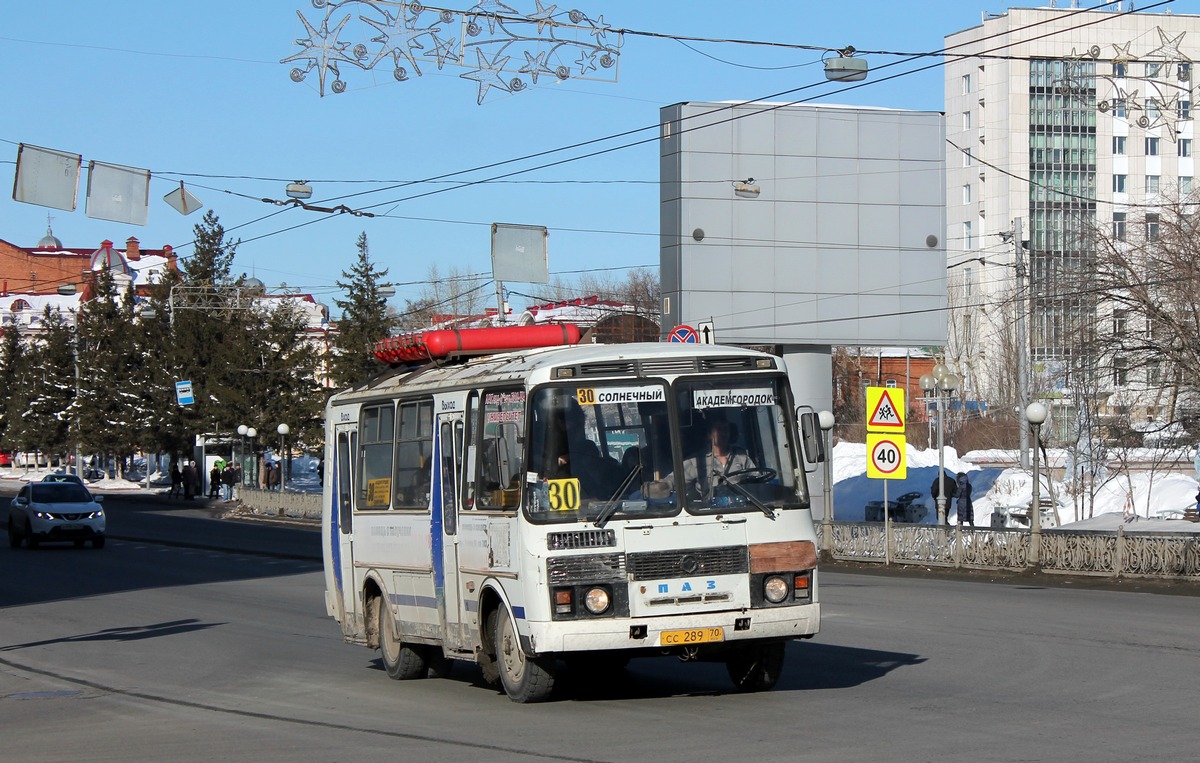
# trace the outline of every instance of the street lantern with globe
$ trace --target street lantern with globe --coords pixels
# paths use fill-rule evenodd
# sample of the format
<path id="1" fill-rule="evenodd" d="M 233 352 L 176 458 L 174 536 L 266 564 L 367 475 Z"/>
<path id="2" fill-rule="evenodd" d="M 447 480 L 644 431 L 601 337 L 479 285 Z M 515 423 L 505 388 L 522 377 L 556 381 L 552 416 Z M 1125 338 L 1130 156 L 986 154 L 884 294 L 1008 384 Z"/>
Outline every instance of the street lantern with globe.
<path id="1" fill-rule="evenodd" d="M 285 490 L 286 476 L 285 459 L 288 459 L 287 452 L 287 436 L 290 432 L 289 424 L 282 423 L 277 426 L 277 431 L 281 439 L 280 457 L 278 467 L 280 470 L 280 493 Z"/>
<path id="2" fill-rule="evenodd" d="M 945 524 L 948 512 L 946 501 L 946 483 L 944 461 L 945 400 L 957 390 L 961 379 L 942 363 L 937 363 L 931 372 L 920 377 L 919 384 L 925 393 L 927 402 L 933 396 L 937 421 L 938 478 L 938 494 L 936 498 L 937 520 L 939 525 Z"/>
<path id="3" fill-rule="evenodd" d="M 1033 486 L 1030 510 L 1030 562 L 1033 566 L 1040 562 L 1040 533 L 1041 491 L 1039 445 L 1040 441 L 1040 427 L 1046 421 L 1048 414 L 1047 408 L 1041 403 L 1034 401 L 1025 408 L 1025 418 L 1032 427 L 1033 433 Z"/>

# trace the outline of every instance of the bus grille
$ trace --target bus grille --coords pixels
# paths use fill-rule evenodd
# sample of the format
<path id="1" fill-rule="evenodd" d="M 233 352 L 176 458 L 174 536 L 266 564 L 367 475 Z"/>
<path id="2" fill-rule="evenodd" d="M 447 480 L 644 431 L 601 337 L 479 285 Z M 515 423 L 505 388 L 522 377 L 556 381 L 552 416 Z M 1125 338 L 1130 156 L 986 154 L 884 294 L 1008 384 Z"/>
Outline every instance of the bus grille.
<path id="1" fill-rule="evenodd" d="M 552 557 L 547 560 L 548 581 L 552 585 L 561 584 L 623 580 L 625 576 L 625 564 L 623 555 L 619 554 Z"/>
<path id="2" fill-rule="evenodd" d="M 747 548 L 742 546 L 635 553 L 628 554 L 628 565 L 632 580 L 647 580 L 746 573 L 749 569 Z"/>
<path id="3" fill-rule="evenodd" d="M 547 537 L 547 549 L 552 550 L 563 550 L 612 547 L 616 545 L 615 532 L 610 529 L 592 529 L 549 533 Z"/>

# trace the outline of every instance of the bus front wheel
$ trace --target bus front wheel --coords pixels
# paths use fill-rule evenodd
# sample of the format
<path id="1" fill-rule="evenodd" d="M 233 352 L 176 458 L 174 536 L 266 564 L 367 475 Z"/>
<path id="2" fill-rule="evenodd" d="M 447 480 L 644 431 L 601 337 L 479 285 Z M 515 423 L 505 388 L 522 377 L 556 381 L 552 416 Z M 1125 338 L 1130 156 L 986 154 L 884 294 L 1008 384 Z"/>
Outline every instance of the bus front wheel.
<path id="1" fill-rule="evenodd" d="M 407 680 L 423 678 L 427 675 L 429 666 L 421 645 L 407 644 L 402 641 L 397 631 L 395 620 L 386 601 L 380 597 L 377 601 L 379 643 L 385 669 L 389 677 L 396 680 Z"/>
<path id="2" fill-rule="evenodd" d="M 781 675 L 785 653 L 785 642 L 776 642 L 763 644 L 752 644 L 736 648 L 726 659 L 726 666 L 730 677 L 738 691 L 747 692 L 767 691 L 773 688 Z"/>
<path id="3" fill-rule="evenodd" d="M 502 685 L 506 693 L 512 701 L 520 703 L 540 702 L 548 698 L 553 688 L 555 680 L 553 659 L 545 657 L 534 657 L 526 654 L 521 647 L 519 637 L 510 614 L 502 609 L 495 613 L 494 647 Z"/>

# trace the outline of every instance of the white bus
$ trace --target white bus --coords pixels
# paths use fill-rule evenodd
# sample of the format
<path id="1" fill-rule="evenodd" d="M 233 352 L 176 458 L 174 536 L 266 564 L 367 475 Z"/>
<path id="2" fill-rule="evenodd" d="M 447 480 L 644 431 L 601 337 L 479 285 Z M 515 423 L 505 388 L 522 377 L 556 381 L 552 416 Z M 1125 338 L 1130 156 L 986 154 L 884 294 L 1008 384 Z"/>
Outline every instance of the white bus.
<path id="1" fill-rule="evenodd" d="M 549 695 L 561 660 L 582 666 L 623 666 L 632 656 L 670 653 L 685 659 L 723 660 L 738 690 L 769 690 L 780 676 L 786 641 L 814 636 L 819 630 L 816 539 L 805 473 L 824 457 L 813 413 L 805 413 L 802 441 L 785 367 L 779 357 L 734 347 L 687 344 L 627 344 L 535 347 L 393 370 L 333 397 L 327 406 L 323 539 L 327 609 L 348 642 L 381 649 L 386 673 L 403 680 L 442 673 L 451 660 L 473 661 L 516 702 L 540 701 Z M 456 348 L 466 339 L 491 349 L 525 341 L 516 329 L 481 329 L 481 335 L 438 331 L 381 358 L 409 359 L 450 336 Z"/>

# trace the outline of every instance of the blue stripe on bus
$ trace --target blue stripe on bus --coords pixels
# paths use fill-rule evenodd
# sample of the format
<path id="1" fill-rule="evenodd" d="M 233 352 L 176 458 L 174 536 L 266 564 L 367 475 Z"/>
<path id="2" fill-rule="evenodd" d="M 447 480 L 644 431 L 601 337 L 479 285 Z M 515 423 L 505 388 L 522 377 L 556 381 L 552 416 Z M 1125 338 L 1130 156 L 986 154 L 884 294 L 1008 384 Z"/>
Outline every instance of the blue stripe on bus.
<path id="1" fill-rule="evenodd" d="M 433 471 L 431 482 L 431 548 L 436 604 L 442 616 L 441 621 L 446 623 L 445 608 L 445 577 L 443 522 L 443 505 L 441 469 L 442 447 L 439 423 L 435 420 L 434 425 L 432 454 L 430 467 Z"/>
<path id="2" fill-rule="evenodd" d="M 340 492 L 339 478 L 340 474 L 340 464 L 337 456 L 339 452 L 335 442 L 335 461 L 333 473 L 332 494 L 330 513 L 331 518 L 330 529 L 331 562 L 333 566 L 338 597 L 340 601 L 343 594 L 343 584 L 341 564 L 340 533 L 340 504 L 339 500 Z"/>
<path id="3" fill-rule="evenodd" d="M 431 609 L 436 608 L 438 603 L 436 597 L 414 595 L 410 594 L 389 594 L 388 599 L 393 605 L 400 606 L 406 606 Z"/>
<path id="4" fill-rule="evenodd" d="M 513 615 L 518 619 L 525 619 L 525 612 L 524 607 L 517 606 L 513 606 L 512 611 Z"/>

